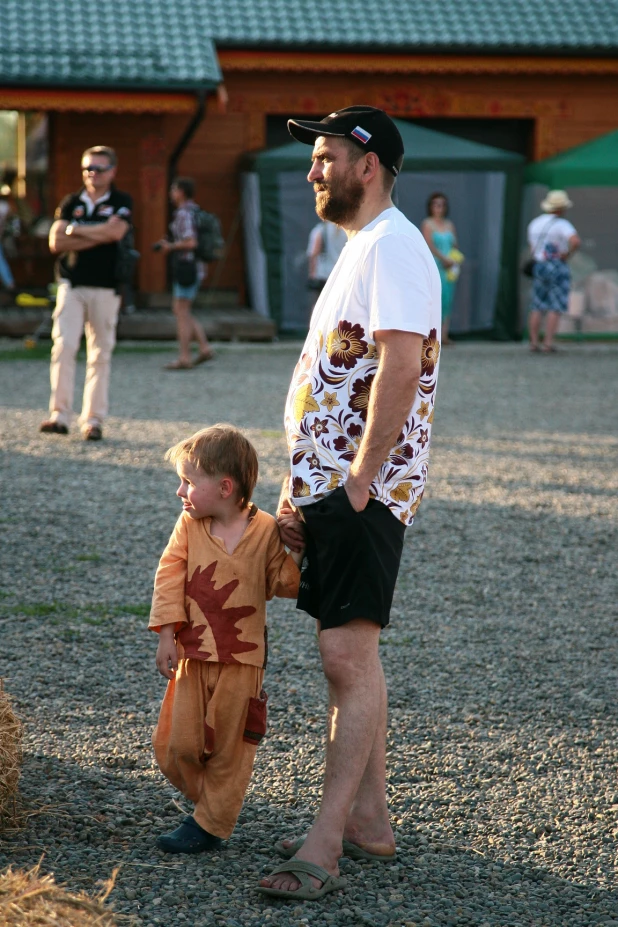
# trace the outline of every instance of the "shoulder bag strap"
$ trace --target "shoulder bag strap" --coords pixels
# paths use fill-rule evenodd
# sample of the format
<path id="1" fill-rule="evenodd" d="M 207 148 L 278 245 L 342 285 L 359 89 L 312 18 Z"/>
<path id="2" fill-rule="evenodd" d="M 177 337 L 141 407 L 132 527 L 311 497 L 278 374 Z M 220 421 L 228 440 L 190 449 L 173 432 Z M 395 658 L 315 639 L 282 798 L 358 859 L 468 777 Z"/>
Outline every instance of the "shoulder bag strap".
<path id="1" fill-rule="evenodd" d="M 540 236 L 537 238 L 537 242 L 532 250 L 532 256 L 534 259 L 534 255 L 541 242 L 546 238 L 550 227 L 559 217 L 557 216 L 553 216 L 550 221 L 543 229 Z"/>

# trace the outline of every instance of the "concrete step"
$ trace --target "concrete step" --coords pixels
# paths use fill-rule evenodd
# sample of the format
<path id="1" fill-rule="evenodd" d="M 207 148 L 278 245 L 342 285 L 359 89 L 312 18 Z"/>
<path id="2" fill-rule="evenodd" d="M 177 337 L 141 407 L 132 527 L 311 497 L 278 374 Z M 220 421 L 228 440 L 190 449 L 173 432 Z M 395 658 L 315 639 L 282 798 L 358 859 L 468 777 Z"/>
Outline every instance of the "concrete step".
<path id="1" fill-rule="evenodd" d="M 222 308 L 198 309 L 193 313 L 203 326 L 209 339 L 216 341 L 253 341 L 258 342 L 271 341 L 276 335 L 275 323 L 248 309 L 234 309 Z M 176 336 L 176 323 L 172 313 L 163 309 L 151 310 L 138 309 L 133 314 L 120 316 L 117 333 L 118 340 L 174 340 Z M 11 337 L 24 337 L 38 332 L 40 338 L 50 337 L 51 327 L 51 311 L 44 309 L 0 308 L 0 336 Z"/>
<path id="2" fill-rule="evenodd" d="M 239 309 L 238 290 L 217 288 L 211 291 L 205 290 L 199 290 L 193 304 L 195 308 L 231 309 Z M 170 310 L 172 303 L 172 297 L 170 293 L 152 293 L 150 294 L 139 294 L 137 305 L 146 309 L 157 310 Z"/>

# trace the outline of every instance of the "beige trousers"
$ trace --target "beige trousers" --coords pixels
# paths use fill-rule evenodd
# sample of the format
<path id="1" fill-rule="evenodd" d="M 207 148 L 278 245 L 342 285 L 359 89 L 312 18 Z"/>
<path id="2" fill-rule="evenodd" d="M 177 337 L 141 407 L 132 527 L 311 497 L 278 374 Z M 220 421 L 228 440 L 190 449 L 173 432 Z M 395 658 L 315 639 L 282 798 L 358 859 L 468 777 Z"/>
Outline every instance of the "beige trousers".
<path id="1" fill-rule="evenodd" d="M 108 399 L 111 358 L 116 340 L 116 326 L 121 299 L 112 288 L 73 286 L 61 284 L 58 289 L 56 306 L 53 317 L 51 362 L 50 377 L 51 383 L 50 418 L 69 427 L 73 409 L 76 357 L 84 330 L 86 335 L 87 355 L 87 366 L 80 423 L 82 427 L 93 425 L 101 426 L 108 412 Z"/>
<path id="2" fill-rule="evenodd" d="M 231 835 L 239 815 L 252 772 L 257 746 L 266 729 L 266 696 L 261 697 L 264 670 L 253 666 L 182 659 L 174 678 L 168 684 L 153 737 L 155 756 L 160 769 L 167 779 L 195 805 L 193 816 L 199 825 L 211 834 L 226 840 Z"/>

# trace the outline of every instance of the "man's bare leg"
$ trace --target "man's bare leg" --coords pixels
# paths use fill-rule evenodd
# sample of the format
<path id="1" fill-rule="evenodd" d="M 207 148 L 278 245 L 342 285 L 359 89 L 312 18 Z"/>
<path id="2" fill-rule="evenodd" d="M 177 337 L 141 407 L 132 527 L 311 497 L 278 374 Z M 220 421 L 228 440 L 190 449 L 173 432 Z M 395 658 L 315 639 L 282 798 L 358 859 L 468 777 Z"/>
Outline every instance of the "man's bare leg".
<path id="1" fill-rule="evenodd" d="M 395 852 L 395 845 L 386 798 L 386 745 L 387 723 L 387 694 L 383 671 L 380 665 L 381 687 L 381 697 L 380 714 L 373 745 L 361 782 L 346 822 L 343 835 L 345 839 L 374 853 L 389 856 Z M 282 841 L 284 845 L 291 846 L 297 838 Z"/>
<path id="2" fill-rule="evenodd" d="M 376 749 L 376 762 L 367 779 L 366 789 L 380 780 L 379 768 L 383 763 L 381 758 L 384 748 L 376 747 L 376 738 L 385 710 L 384 679 L 378 651 L 380 627 L 372 622 L 357 619 L 339 628 L 329 629 L 320 633 L 320 649 L 324 672 L 329 684 L 330 704 L 324 786 L 319 812 L 296 858 L 317 864 L 334 875 L 338 874 L 338 860 L 341 854 L 344 829 L 364 777 L 370 757 Z M 292 891 L 300 886 L 294 875 L 285 873 L 261 881 L 261 885 Z M 375 806 L 381 803 L 374 798 Z"/>
<path id="3" fill-rule="evenodd" d="M 381 693 L 380 712 L 373 745 L 363 776 L 346 822 L 343 835 L 345 839 L 373 853 L 389 856 L 395 852 L 395 841 L 391 826 L 386 797 L 386 748 L 387 726 L 387 693 L 383 670 L 380 663 L 380 689 Z"/>
<path id="4" fill-rule="evenodd" d="M 380 665 L 381 687 L 381 697 L 380 714 L 373 745 L 368 762 L 345 825 L 343 838 L 373 853 L 391 856 L 395 851 L 395 842 L 386 800 L 386 744 L 387 722 L 387 694 L 383 671 Z M 297 838 L 290 838 L 281 842 L 288 847 L 294 844 Z"/>

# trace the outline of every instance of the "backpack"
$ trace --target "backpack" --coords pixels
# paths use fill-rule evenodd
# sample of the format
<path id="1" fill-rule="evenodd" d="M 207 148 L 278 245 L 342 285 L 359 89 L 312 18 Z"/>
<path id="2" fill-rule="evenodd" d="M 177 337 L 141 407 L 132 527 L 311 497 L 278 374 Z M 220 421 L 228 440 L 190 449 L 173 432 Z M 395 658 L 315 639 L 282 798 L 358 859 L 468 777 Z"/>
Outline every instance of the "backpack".
<path id="1" fill-rule="evenodd" d="M 137 262 L 141 254 L 135 249 L 134 232 L 131 226 L 122 239 L 117 242 L 117 249 L 115 267 L 115 279 L 117 285 L 129 284 L 133 282 Z"/>
<path id="2" fill-rule="evenodd" d="M 220 221 L 216 215 L 207 212 L 199 207 L 195 207 L 194 218 L 196 233 L 197 245 L 195 253 L 198 260 L 208 262 L 220 259 L 223 254 L 225 243 L 222 233 Z"/>

